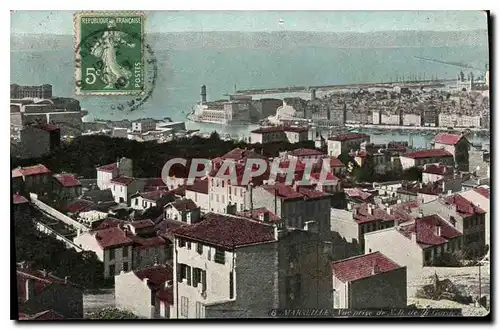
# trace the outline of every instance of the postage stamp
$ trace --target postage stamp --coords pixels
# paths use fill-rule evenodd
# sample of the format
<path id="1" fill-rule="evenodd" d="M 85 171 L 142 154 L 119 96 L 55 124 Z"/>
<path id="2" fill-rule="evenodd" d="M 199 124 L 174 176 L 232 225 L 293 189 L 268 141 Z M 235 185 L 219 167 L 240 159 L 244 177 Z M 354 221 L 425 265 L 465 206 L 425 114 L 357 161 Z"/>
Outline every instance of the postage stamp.
<path id="1" fill-rule="evenodd" d="M 139 12 L 83 12 L 74 14 L 75 36 L 75 82 L 77 95 L 130 95 L 141 94 L 144 90 L 144 48 L 144 14 Z"/>

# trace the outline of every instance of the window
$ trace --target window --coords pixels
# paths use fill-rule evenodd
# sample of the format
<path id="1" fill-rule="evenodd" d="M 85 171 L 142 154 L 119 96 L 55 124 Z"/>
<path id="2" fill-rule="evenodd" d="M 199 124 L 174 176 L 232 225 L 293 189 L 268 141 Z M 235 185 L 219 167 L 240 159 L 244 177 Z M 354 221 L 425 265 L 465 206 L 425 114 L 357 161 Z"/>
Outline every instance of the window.
<path id="1" fill-rule="evenodd" d="M 202 303 L 198 302 L 196 302 L 196 318 L 204 318 L 204 307 Z"/>
<path id="2" fill-rule="evenodd" d="M 197 243 L 197 252 L 201 255 L 203 252 L 203 245 L 201 243 Z"/>
<path id="3" fill-rule="evenodd" d="M 191 283 L 191 268 L 190 266 L 186 266 L 186 271 L 187 281 L 187 285 L 189 285 L 190 287 Z"/>
<path id="4" fill-rule="evenodd" d="M 197 284 L 201 282 L 201 269 L 197 268 L 193 268 L 193 286 L 196 287 L 199 285 Z"/>
<path id="5" fill-rule="evenodd" d="M 185 247 L 186 243 L 185 239 L 181 238 L 178 239 L 179 245 L 179 247 Z"/>
<path id="6" fill-rule="evenodd" d="M 109 258 L 110 260 L 114 260 L 115 258 L 115 251 L 112 247 L 109 251 Z"/>
<path id="7" fill-rule="evenodd" d="M 191 241 L 187 241 L 186 243 L 187 245 L 187 249 L 190 250 L 191 250 Z"/>
<path id="8" fill-rule="evenodd" d="M 181 299 L 181 316 L 188 317 L 188 316 L 189 298 L 182 296 Z"/>
<path id="9" fill-rule="evenodd" d="M 137 197 L 135 200 L 135 205 L 138 205 L 139 200 Z"/>
<path id="10" fill-rule="evenodd" d="M 225 203 L 225 196 L 223 195 L 221 196 L 222 200 L 222 203 Z"/>
<path id="11" fill-rule="evenodd" d="M 225 183 L 224 179 L 221 183 L 222 188 L 224 188 L 224 183 Z"/>
<path id="12" fill-rule="evenodd" d="M 202 291 L 205 292 L 207 288 L 206 277 L 206 270 L 202 270 L 201 273 L 201 279 L 202 287 Z"/>
<path id="13" fill-rule="evenodd" d="M 176 267 L 177 274 L 177 280 L 178 282 L 182 282 L 185 277 L 185 269 L 184 271 L 185 265 L 183 264 L 177 264 L 177 269 Z"/>
<path id="14" fill-rule="evenodd" d="M 109 274 L 110 276 L 114 276 L 115 274 L 115 265 L 113 264 L 109 266 Z"/>
<path id="15" fill-rule="evenodd" d="M 217 263 L 221 264 L 225 264 L 225 251 L 221 249 L 217 248 L 216 247 L 215 252 L 214 261 Z"/>
<path id="16" fill-rule="evenodd" d="M 128 262 L 124 262 L 122 266 L 122 268 L 124 272 L 128 272 L 129 268 L 128 267 Z"/>
<path id="17" fill-rule="evenodd" d="M 126 246 L 122 248 L 122 256 L 124 257 L 128 257 L 128 246 Z"/>
<path id="18" fill-rule="evenodd" d="M 234 273 L 231 271 L 229 275 L 229 298 L 232 299 L 234 298 Z"/>
<path id="19" fill-rule="evenodd" d="M 211 259 L 211 253 L 212 255 L 211 251 L 212 251 L 211 247 L 208 247 L 207 259 L 210 261 Z"/>
<path id="20" fill-rule="evenodd" d="M 229 195 L 231 195 L 231 190 L 232 190 L 230 185 L 229 188 Z"/>

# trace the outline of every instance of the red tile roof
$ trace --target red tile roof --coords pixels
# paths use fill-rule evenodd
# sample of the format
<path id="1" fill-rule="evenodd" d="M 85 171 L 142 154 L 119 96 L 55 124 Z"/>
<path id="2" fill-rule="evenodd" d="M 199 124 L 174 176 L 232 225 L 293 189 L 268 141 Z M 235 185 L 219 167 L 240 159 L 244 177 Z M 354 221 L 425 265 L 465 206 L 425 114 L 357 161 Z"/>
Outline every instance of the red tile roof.
<path id="1" fill-rule="evenodd" d="M 81 186 L 81 185 L 80 181 L 76 179 L 76 177 L 72 174 L 54 174 L 53 176 L 62 186 L 67 187 L 74 187 Z"/>
<path id="2" fill-rule="evenodd" d="M 37 164 L 37 165 L 26 167 L 20 167 L 12 170 L 12 176 L 13 178 L 17 177 L 26 176 L 37 175 L 46 174 L 50 174 L 51 172 L 47 167 L 42 164 Z"/>
<path id="3" fill-rule="evenodd" d="M 324 154 L 323 152 L 314 149 L 300 148 L 298 149 L 292 150 L 290 154 L 294 156 L 302 157 L 309 156 L 320 156 Z"/>
<path id="4" fill-rule="evenodd" d="M 306 199 L 314 199 L 321 198 L 330 197 L 331 195 L 321 191 L 312 189 L 305 187 L 299 186 L 298 188 L 298 192 L 303 195 Z"/>
<path id="5" fill-rule="evenodd" d="M 330 166 L 333 167 L 345 167 L 345 163 L 344 165 L 338 158 L 331 156 L 329 157 L 330 161 Z"/>
<path id="6" fill-rule="evenodd" d="M 444 199 L 445 203 L 449 205 L 455 205 L 456 207 L 457 212 L 458 212 L 463 215 L 467 216 L 471 216 L 475 214 L 482 214 L 486 213 L 483 209 L 478 206 L 476 206 L 464 197 L 459 194 L 455 194 Z"/>
<path id="7" fill-rule="evenodd" d="M 243 161 L 249 159 L 267 159 L 266 157 L 256 152 L 252 149 L 252 150 L 237 148 L 235 148 L 221 157 L 220 157 L 219 161 L 223 161 L 227 159 L 232 159 L 236 161 Z"/>
<path id="8" fill-rule="evenodd" d="M 394 221 L 397 219 L 394 215 L 387 213 L 387 211 L 382 209 L 375 205 L 365 203 L 355 208 L 354 215 L 354 220 L 359 224 L 366 223 L 374 221 Z M 369 213 L 369 206 L 372 210 L 372 214 Z"/>
<path id="9" fill-rule="evenodd" d="M 490 199 L 490 190 L 484 187 L 480 187 L 473 189 L 473 190 L 479 194 L 480 194 L 486 198 Z"/>
<path id="10" fill-rule="evenodd" d="M 64 210 L 69 213 L 77 213 L 82 212 L 96 205 L 94 202 L 88 200 L 82 199 L 78 199 L 65 206 Z"/>
<path id="11" fill-rule="evenodd" d="M 284 129 L 285 132 L 292 132 L 299 133 L 308 132 L 308 128 L 304 127 L 297 127 L 285 126 Z"/>
<path id="12" fill-rule="evenodd" d="M 159 236 L 157 236 L 145 238 L 135 235 L 130 235 L 129 237 L 133 240 L 135 248 L 140 249 L 146 249 L 154 247 L 164 246 L 167 243 L 164 239 Z"/>
<path id="13" fill-rule="evenodd" d="M 275 242 L 274 229 L 272 226 L 244 218 L 228 215 L 208 213 L 204 215 L 202 222 L 189 226 L 183 226 L 174 230 L 174 235 L 199 241 L 216 246 L 228 249 L 233 249 L 242 246 L 263 243 Z"/>
<path id="14" fill-rule="evenodd" d="M 40 294 L 52 284 L 63 284 L 74 285 L 72 282 L 67 282 L 63 279 L 57 277 L 47 272 L 29 268 L 23 268 L 17 267 L 17 284 L 18 300 L 22 302 L 26 302 L 26 281 L 29 279 L 33 280 L 35 294 Z"/>
<path id="15" fill-rule="evenodd" d="M 349 197 L 362 198 L 360 199 L 365 200 L 371 197 L 373 195 L 371 194 L 362 190 L 358 188 L 348 188 L 343 190 Z"/>
<path id="16" fill-rule="evenodd" d="M 286 200 L 291 199 L 302 199 L 304 196 L 289 185 L 278 183 L 279 184 L 272 185 L 268 185 L 264 186 L 264 189 L 270 193 Z"/>
<path id="17" fill-rule="evenodd" d="M 101 166 L 97 168 L 98 171 L 113 172 L 118 169 L 118 164 L 116 162 L 107 165 Z"/>
<path id="18" fill-rule="evenodd" d="M 135 178 L 128 177 L 124 176 L 120 176 L 111 180 L 111 183 L 128 186 L 129 185 L 136 180 L 135 179 Z"/>
<path id="19" fill-rule="evenodd" d="M 140 220 L 131 222 L 130 225 L 134 227 L 136 229 L 141 229 L 154 226 L 154 222 L 152 220 L 148 219 L 143 219 L 145 220 Z"/>
<path id="20" fill-rule="evenodd" d="M 424 165 L 423 173 L 426 173 L 440 175 L 446 175 L 453 174 L 453 167 L 445 164 L 438 163 L 436 164 L 428 164 Z"/>
<path id="21" fill-rule="evenodd" d="M 345 133 L 347 134 L 343 134 L 330 137 L 329 140 L 335 141 L 339 141 L 344 142 L 344 141 L 361 139 L 365 138 L 369 138 L 370 136 L 366 134 L 362 133 Z"/>
<path id="22" fill-rule="evenodd" d="M 134 273 L 140 280 L 148 279 L 151 287 L 155 288 L 164 287 L 166 282 L 173 280 L 173 271 L 171 265 L 159 265 L 139 270 L 135 270 Z"/>
<path id="23" fill-rule="evenodd" d="M 17 194 L 13 194 L 13 204 L 20 204 L 29 203 L 29 201 L 23 196 L 16 193 Z"/>
<path id="24" fill-rule="evenodd" d="M 160 189 L 162 190 L 155 190 L 139 193 L 140 196 L 144 199 L 155 202 L 164 197 L 169 195 L 173 197 L 174 194 L 172 192 L 165 189 Z"/>
<path id="25" fill-rule="evenodd" d="M 197 209 L 199 207 L 190 199 L 181 199 L 174 202 L 168 204 L 176 209 L 181 212 L 190 211 Z"/>
<path id="26" fill-rule="evenodd" d="M 237 212 L 237 215 L 243 217 L 249 218 L 254 220 L 261 221 L 261 215 L 264 214 L 269 214 L 269 222 L 279 222 L 281 218 L 277 215 L 270 211 L 265 207 L 261 207 L 261 208 L 254 209 L 251 211 Z"/>
<path id="27" fill-rule="evenodd" d="M 326 175 L 326 180 L 337 181 L 339 181 L 339 178 L 335 176 L 332 172 L 328 172 Z M 316 180 L 320 180 L 321 176 L 321 172 L 314 172 L 316 173 L 311 173 L 310 177 L 315 179 Z"/>
<path id="28" fill-rule="evenodd" d="M 463 235 L 459 231 L 438 215 L 432 215 L 419 218 L 417 218 L 414 223 L 400 227 L 400 231 L 407 237 L 410 238 L 411 233 L 417 233 L 417 243 L 424 248 L 431 246 L 440 245 L 448 242 L 448 240 Z M 437 228 L 438 224 L 441 228 L 441 236 L 437 236 Z"/>
<path id="29" fill-rule="evenodd" d="M 463 138 L 465 138 L 461 135 L 452 134 L 444 133 L 440 133 L 435 136 L 435 141 L 433 142 L 437 143 L 449 145 L 455 145 Z"/>
<path id="30" fill-rule="evenodd" d="M 208 180 L 206 179 L 203 180 L 199 179 L 195 179 L 193 185 L 187 185 L 185 190 L 192 191 L 204 194 L 208 194 Z"/>
<path id="31" fill-rule="evenodd" d="M 372 253 L 332 262 L 332 271 L 334 276 L 341 281 L 345 283 L 367 278 L 376 274 L 388 272 L 401 268 L 400 266 L 380 252 L 377 251 Z"/>
<path id="32" fill-rule="evenodd" d="M 107 229 L 110 228 L 115 227 L 119 227 L 125 224 L 126 222 L 126 221 L 118 219 L 112 218 L 106 218 L 95 230 Z"/>
<path id="33" fill-rule="evenodd" d="M 404 157 L 415 159 L 429 158 L 434 157 L 453 157 L 453 155 L 447 151 L 443 149 L 430 149 L 426 150 L 421 150 L 409 152 L 402 155 Z"/>
<path id="34" fill-rule="evenodd" d="M 133 243 L 133 240 L 127 236 L 123 229 L 116 227 L 113 227 L 105 229 L 93 231 L 96 235 L 96 239 L 101 248 L 105 249 L 123 246 L 130 245 Z"/>

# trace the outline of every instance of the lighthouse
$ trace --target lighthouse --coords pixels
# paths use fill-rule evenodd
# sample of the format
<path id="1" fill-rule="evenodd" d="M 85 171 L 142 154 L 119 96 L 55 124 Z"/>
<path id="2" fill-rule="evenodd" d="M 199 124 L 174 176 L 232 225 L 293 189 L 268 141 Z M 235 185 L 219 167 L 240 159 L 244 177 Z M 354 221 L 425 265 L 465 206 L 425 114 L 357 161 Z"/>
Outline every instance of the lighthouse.
<path id="1" fill-rule="evenodd" d="M 206 87 L 207 86 L 203 85 L 201 87 L 201 100 L 202 104 L 206 103 Z"/>

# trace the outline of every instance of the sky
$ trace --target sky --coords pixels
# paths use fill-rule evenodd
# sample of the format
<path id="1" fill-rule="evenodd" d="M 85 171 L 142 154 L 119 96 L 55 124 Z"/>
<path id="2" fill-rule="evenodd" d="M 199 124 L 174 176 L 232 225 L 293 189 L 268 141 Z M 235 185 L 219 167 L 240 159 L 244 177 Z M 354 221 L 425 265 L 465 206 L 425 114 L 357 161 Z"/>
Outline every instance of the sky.
<path id="1" fill-rule="evenodd" d="M 177 32 L 200 31 L 284 31 L 364 32 L 406 30 L 419 30 L 448 31 L 482 29 L 487 29 L 487 19 L 485 13 L 481 11 L 157 11 L 147 12 L 146 27 L 146 32 Z M 12 11 L 11 16 L 11 33 L 16 34 L 73 34 L 73 12 L 65 11 Z"/>

